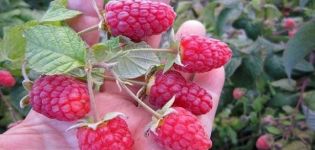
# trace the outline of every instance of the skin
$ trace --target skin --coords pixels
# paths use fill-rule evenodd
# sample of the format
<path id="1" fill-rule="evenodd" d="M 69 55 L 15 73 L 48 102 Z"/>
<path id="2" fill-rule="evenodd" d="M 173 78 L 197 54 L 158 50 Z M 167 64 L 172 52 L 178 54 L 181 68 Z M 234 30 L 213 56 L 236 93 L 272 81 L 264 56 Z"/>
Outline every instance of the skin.
<path id="1" fill-rule="evenodd" d="M 75 130 L 64 131 L 76 122 L 63 122 L 46 118 L 46 117 L 34 111 L 30 111 L 24 121 L 0 135 L 0 147 L 3 149 L 31 149 L 33 150 L 78 149 L 78 143 L 75 136 Z M 114 81 L 106 81 L 102 89 L 103 89 L 101 93 L 96 93 L 96 99 L 97 109 L 100 118 L 109 112 L 120 112 L 125 113 L 128 117 L 126 120 L 130 130 L 134 138 L 135 142 L 133 149 L 140 150 L 162 150 L 163 148 L 159 147 L 153 139 L 152 136 L 146 137 L 144 135 L 147 124 L 151 121 L 151 115 L 141 107 L 137 107 L 132 99 L 123 91 L 119 91 Z M 213 109 L 207 114 L 198 117 L 204 126 L 205 130 L 210 136 L 217 106 L 219 101 L 220 94 L 224 83 L 224 68 L 218 68 L 206 73 L 196 74 L 193 82 L 196 83 L 208 91 L 213 96 Z M 78 31 L 90 26 L 97 24 L 98 20 L 91 6 L 86 4 L 91 0 L 69 0 L 69 8 L 82 11 L 84 14 L 72 20 L 68 21 L 71 27 Z M 199 21 L 186 21 L 179 29 L 176 35 L 179 39 L 182 35 L 189 34 L 205 35 L 205 28 Z M 98 33 L 94 31 L 83 35 L 83 39 L 90 44 L 97 42 L 98 38 Z M 147 42 L 153 47 L 157 47 L 160 41 L 160 34 L 147 39 Z M 184 74 L 185 77 L 189 78 L 191 74 Z M 102 6 L 101 0 L 98 3 L 99 7 Z"/>

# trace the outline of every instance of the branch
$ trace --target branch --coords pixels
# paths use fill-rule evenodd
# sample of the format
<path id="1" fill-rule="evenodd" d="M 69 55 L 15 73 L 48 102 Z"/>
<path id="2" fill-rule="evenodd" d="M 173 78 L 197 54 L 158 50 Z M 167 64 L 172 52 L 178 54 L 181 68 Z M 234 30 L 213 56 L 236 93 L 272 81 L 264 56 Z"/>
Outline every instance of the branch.
<path id="1" fill-rule="evenodd" d="M 147 105 L 134 94 L 124 83 L 115 72 L 111 69 L 109 69 L 109 70 L 117 81 L 118 81 L 122 88 L 137 102 L 148 111 L 154 115 L 155 117 L 159 119 L 163 117 L 158 113 L 156 112 L 151 108 Z"/>
<path id="2" fill-rule="evenodd" d="M 92 51 L 89 47 L 88 52 L 88 54 L 86 70 L 85 69 L 87 76 L 88 88 L 90 99 L 91 111 L 93 119 L 93 122 L 97 122 L 98 120 L 98 110 L 97 112 L 96 107 L 95 98 L 93 88 L 92 70 L 92 66 L 90 57 L 92 52 Z"/>

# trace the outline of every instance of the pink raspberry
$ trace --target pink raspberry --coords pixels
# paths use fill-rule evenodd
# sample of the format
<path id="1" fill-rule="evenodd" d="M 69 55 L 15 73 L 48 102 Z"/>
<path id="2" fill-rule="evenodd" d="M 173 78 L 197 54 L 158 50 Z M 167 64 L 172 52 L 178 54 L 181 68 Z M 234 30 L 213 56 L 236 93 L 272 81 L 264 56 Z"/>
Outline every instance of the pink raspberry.
<path id="1" fill-rule="evenodd" d="M 283 23 L 283 27 L 287 30 L 291 30 L 295 28 L 296 28 L 297 24 L 295 20 L 291 18 L 287 18 L 285 19 L 284 19 Z"/>
<path id="2" fill-rule="evenodd" d="M 110 31 L 112 35 L 116 36 L 121 35 L 128 37 L 134 41 L 138 42 L 152 35 L 156 35 L 168 30 L 173 24 L 175 19 L 176 15 L 172 8 L 168 5 L 161 2 L 156 2 L 145 0 L 113 0 L 108 2 L 105 8 L 105 16 L 108 30 Z"/>
<path id="3" fill-rule="evenodd" d="M 0 86 L 7 87 L 7 88 L 12 87 L 16 84 L 16 80 L 15 79 L 9 71 L 4 70 L 0 70 Z"/>
<path id="4" fill-rule="evenodd" d="M 273 144 L 273 140 L 274 140 L 272 135 L 268 134 L 263 134 L 265 135 L 261 135 L 256 142 L 256 148 L 259 150 L 271 150 L 272 144 Z"/>
<path id="5" fill-rule="evenodd" d="M 179 107 L 174 107 L 175 111 L 169 114 L 163 118 L 156 129 L 155 137 L 159 144 L 163 146 L 167 150 L 207 150 L 212 147 L 212 143 L 210 139 L 207 135 L 203 127 L 196 117 L 188 111 L 183 108 Z"/>
<path id="6" fill-rule="evenodd" d="M 235 88 L 233 91 L 233 98 L 237 100 L 241 99 L 245 94 L 246 93 L 245 89 L 241 88 Z"/>
<path id="7" fill-rule="evenodd" d="M 203 37 L 203 36 L 194 35 L 190 35 L 188 36 L 183 36 L 180 41 L 180 45 L 182 64 L 185 66 L 181 66 L 176 64 L 174 65 L 175 69 L 186 72 L 193 73 L 200 73 L 207 72 L 213 69 L 218 68 L 226 64 L 230 59 L 232 55 L 232 51 L 231 50 L 226 43 L 220 41 L 215 39 Z"/>
<path id="8" fill-rule="evenodd" d="M 63 75 L 53 75 L 51 76 L 43 76 L 36 80 L 33 85 L 29 95 L 30 95 L 30 102 L 32 107 L 35 111 L 44 115 L 49 118 L 64 121 L 72 121 L 83 118 L 90 110 L 89 99 L 89 95 L 87 89 L 86 84 L 72 77 Z"/>
<path id="9" fill-rule="evenodd" d="M 77 131 L 77 137 L 79 144 L 80 149 L 83 150 L 132 150 L 132 147 L 134 143 L 134 141 L 128 127 L 127 123 L 122 119 L 118 117 L 115 118 L 104 122 L 97 126 L 95 130 L 91 128 L 87 127 L 80 127 Z"/>
<path id="10" fill-rule="evenodd" d="M 162 108 L 174 95 L 176 95 L 175 100 L 173 106 L 177 106 L 182 107 L 192 112 L 193 114 L 198 115 L 204 114 L 210 111 L 212 107 L 212 98 L 210 94 L 205 90 L 196 84 L 191 82 L 187 82 L 181 74 L 175 71 L 167 71 L 164 75 L 162 71 L 158 71 L 155 75 L 151 77 L 147 87 L 147 93 L 149 96 L 149 103 L 158 108 Z"/>

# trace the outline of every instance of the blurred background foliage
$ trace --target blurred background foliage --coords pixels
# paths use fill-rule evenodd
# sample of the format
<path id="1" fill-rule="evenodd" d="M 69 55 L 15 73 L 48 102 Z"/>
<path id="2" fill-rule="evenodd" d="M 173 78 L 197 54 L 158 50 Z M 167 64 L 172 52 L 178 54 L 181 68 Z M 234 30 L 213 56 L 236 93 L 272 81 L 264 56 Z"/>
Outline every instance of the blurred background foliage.
<path id="1" fill-rule="evenodd" d="M 256 141 L 261 135 L 268 134 L 273 135 L 272 149 L 298 150 L 306 150 L 314 148 L 314 133 L 311 129 L 312 117 L 315 110 L 315 73 L 314 69 L 315 59 L 315 0 L 309 0 L 182 0 L 172 0 L 172 4 L 178 15 L 174 27 L 176 31 L 185 20 L 196 19 L 204 23 L 208 32 L 208 36 L 220 39 L 228 43 L 233 51 L 233 58 L 226 66 L 226 81 L 217 113 L 212 138 L 215 150 L 251 150 L 256 148 Z M 4 32 L 8 32 L 7 27 L 21 24 L 40 17 L 48 6 L 50 0 L 0 0 L 0 29 L 0 48 L 4 48 L 1 41 L 5 40 Z M 24 117 L 28 111 L 19 109 L 19 101 L 26 93 L 20 83 L 11 89 L 1 89 L 11 104 L 18 120 Z M 13 119 L 4 103 L 0 103 L 0 133 L 4 132 Z M 21 83 L 21 77 L 19 69 L 14 61 L 0 61 L 0 68 L 11 70 Z M 303 113 L 302 106 L 305 108 Z"/>

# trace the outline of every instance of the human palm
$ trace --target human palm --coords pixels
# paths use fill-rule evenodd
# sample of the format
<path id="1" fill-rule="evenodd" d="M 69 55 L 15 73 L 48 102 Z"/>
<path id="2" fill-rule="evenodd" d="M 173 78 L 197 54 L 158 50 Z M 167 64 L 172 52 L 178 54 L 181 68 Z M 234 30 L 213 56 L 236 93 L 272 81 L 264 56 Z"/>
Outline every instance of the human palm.
<path id="1" fill-rule="evenodd" d="M 0 136 L 0 148 L 7 149 L 30 149 L 34 150 L 53 149 L 78 149 L 78 143 L 75 136 L 75 130 L 65 131 L 76 122 L 64 122 L 50 119 L 34 111 L 31 111 L 22 123 L 12 128 Z M 151 136 L 147 137 L 145 135 L 146 127 L 150 121 L 152 115 L 134 103 L 133 99 L 127 95 L 124 91 L 120 91 L 114 81 L 105 81 L 103 88 L 103 92 L 96 94 L 96 101 L 97 111 L 99 112 L 100 118 L 109 112 L 122 112 L 128 116 L 127 123 L 135 142 L 133 149 L 140 150 L 158 150 L 162 149 L 156 143 Z M 213 109 L 208 113 L 199 117 L 207 133 L 210 135 L 213 121 L 220 94 L 224 81 L 224 68 L 219 68 L 207 73 L 199 74 L 194 77 L 194 82 L 198 84 L 209 92 L 213 98 Z M 97 24 L 98 20 L 91 6 L 83 7 L 81 6 L 87 6 L 86 3 L 92 2 L 88 0 L 69 0 L 69 7 L 84 12 L 85 14 L 69 22 L 69 23 L 75 30 L 79 31 L 90 26 Z M 181 26 L 177 34 L 177 38 L 184 34 L 190 34 L 205 35 L 205 29 L 202 24 L 196 21 L 188 21 Z M 83 39 L 87 41 L 87 43 L 92 44 L 98 40 L 98 33 L 94 31 L 83 35 Z M 154 36 L 146 40 L 151 46 L 156 47 L 160 41 L 159 36 Z M 190 74 L 184 74 L 185 77 L 190 78 Z M 100 0 L 98 5 L 102 6 L 102 0 Z"/>

